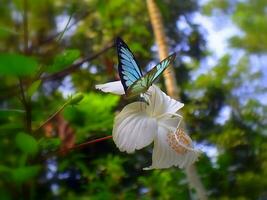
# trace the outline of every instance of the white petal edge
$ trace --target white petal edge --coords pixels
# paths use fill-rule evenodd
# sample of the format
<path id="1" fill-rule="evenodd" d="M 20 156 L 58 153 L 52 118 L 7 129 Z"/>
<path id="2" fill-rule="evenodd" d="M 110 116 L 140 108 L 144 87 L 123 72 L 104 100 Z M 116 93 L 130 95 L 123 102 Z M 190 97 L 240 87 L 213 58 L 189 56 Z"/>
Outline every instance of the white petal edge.
<path id="1" fill-rule="evenodd" d="M 153 116 L 157 116 L 161 115 L 165 113 L 175 113 L 184 106 L 184 104 L 180 102 L 173 99 L 160 90 L 156 85 L 152 85 L 149 89 L 147 94 L 149 101 L 149 105 L 147 111 Z"/>
<path id="2" fill-rule="evenodd" d="M 119 95 L 121 95 L 125 94 L 125 92 L 122 84 L 121 81 L 113 81 L 115 82 L 110 82 L 103 84 L 96 85 L 95 88 L 102 91 L 107 93 L 111 93 Z"/>
<path id="3" fill-rule="evenodd" d="M 198 158 L 200 154 L 200 150 L 193 149 L 193 147 L 189 148 L 188 147 L 186 152 L 182 154 L 179 154 L 172 149 L 169 145 L 167 141 L 167 135 L 169 132 L 169 130 L 163 127 L 159 127 L 158 133 L 156 139 L 155 137 L 154 146 L 152 157 L 152 165 L 149 167 L 143 169 L 145 170 L 158 169 L 169 168 L 173 166 L 175 166 L 181 168 L 185 168 L 193 164 Z"/>
<path id="4" fill-rule="evenodd" d="M 157 120 L 148 116 L 145 112 L 146 103 L 136 102 L 128 105 L 124 107 L 124 108 L 115 118 L 113 129 L 113 139 L 116 145 L 121 151 L 125 151 L 128 153 L 132 153 L 136 150 L 141 149 L 149 145 L 153 141 L 158 130 Z"/>

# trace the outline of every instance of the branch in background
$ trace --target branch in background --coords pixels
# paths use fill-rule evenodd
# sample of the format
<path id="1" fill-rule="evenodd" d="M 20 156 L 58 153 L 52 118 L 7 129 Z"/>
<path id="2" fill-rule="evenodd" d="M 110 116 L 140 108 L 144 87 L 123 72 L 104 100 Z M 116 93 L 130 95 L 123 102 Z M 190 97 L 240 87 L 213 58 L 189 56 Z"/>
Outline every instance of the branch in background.
<path id="1" fill-rule="evenodd" d="M 62 31 L 60 31 L 50 36 L 44 40 L 43 40 L 36 44 L 34 44 L 28 48 L 29 52 L 31 52 L 35 50 L 41 46 L 48 44 L 55 40 L 61 35 L 62 35 L 62 32 L 66 32 L 67 31 L 77 24 L 82 20 L 88 16 L 90 12 L 86 12 L 79 17 L 77 17 L 75 21 L 66 27 L 66 29 Z"/>
<path id="2" fill-rule="evenodd" d="M 23 104 L 25 111 L 25 120 L 26 128 L 29 133 L 31 133 L 32 129 L 32 125 L 31 121 L 32 123 L 31 116 L 31 106 L 27 99 L 26 98 L 25 93 L 21 79 L 19 79 L 19 85 L 21 96 L 21 103 Z"/>
<path id="3" fill-rule="evenodd" d="M 112 138 L 111 134 L 110 136 L 108 136 L 92 140 L 79 144 L 76 145 L 68 149 L 63 150 L 59 151 L 57 151 L 57 153 L 62 154 L 64 154 L 69 151 L 81 149 L 87 147 L 89 145 L 99 142 L 110 139 Z"/>
<path id="4" fill-rule="evenodd" d="M 102 54 L 103 54 L 110 49 L 114 47 L 114 42 L 110 42 L 108 45 L 98 52 L 96 53 L 79 60 L 75 63 L 61 71 L 50 75 L 45 76 L 41 78 L 44 81 L 50 81 L 59 79 L 63 78 L 68 75 L 80 69 L 80 67 L 83 63 L 94 60 L 96 58 Z"/>
<path id="5" fill-rule="evenodd" d="M 158 46 L 159 56 L 161 60 L 168 56 L 168 48 L 167 44 L 166 39 L 167 38 L 164 31 L 164 27 L 162 17 L 159 9 L 155 0 L 147 0 L 147 6 L 153 30 L 155 36 L 156 42 Z M 190 187 L 195 189 L 196 190 L 197 198 L 201 200 L 205 200 L 209 198 L 207 198 L 207 193 L 198 175 L 195 165 L 194 164 L 191 166 L 186 168 L 185 172 L 189 183 Z M 167 91 L 168 95 L 175 99 L 179 99 L 179 90 L 175 76 L 175 72 L 173 68 L 174 67 L 169 67 L 164 73 L 165 84 Z"/>
<path id="6" fill-rule="evenodd" d="M 50 152 L 43 156 L 45 157 L 41 158 L 46 160 L 48 157 L 58 155 L 66 155 L 66 153 L 70 151 L 75 150 L 81 149 L 87 147 L 89 145 L 104 141 L 112 138 L 111 134 L 110 136 L 107 136 L 100 138 L 92 140 L 79 144 L 76 145 L 71 148 L 62 150 L 58 150 Z"/>
<path id="7" fill-rule="evenodd" d="M 25 118 L 26 128 L 29 133 L 33 132 L 32 131 L 32 121 L 31 104 L 30 99 L 28 99 L 26 98 L 24 88 L 23 83 L 21 79 L 19 79 L 19 88 L 21 95 L 21 101 L 24 107 L 25 111 Z M 28 4 L 27 0 L 23 0 L 23 36 L 24 50 L 24 54 L 27 54 L 28 52 Z"/>
<path id="8" fill-rule="evenodd" d="M 73 13 L 70 14 L 72 15 L 70 15 L 66 25 L 61 33 L 60 33 L 58 37 L 57 42 L 60 42 L 64 34 L 67 30 L 73 16 Z"/>
<path id="9" fill-rule="evenodd" d="M 61 79 L 70 74 L 79 70 L 81 65 L 86 62 L 91 61 L 95 59 L 106 52 L 110 49 L 114 47 L 114 42 L 110 42 L 109 44 L 98 52 L 84 58 L 80 59 L 80 60 L 61 71 L 53 74 L 42 77 L 42 82 L 46 81 L 50 81 L 57 80 Z M 13 85 L 15 86 L 11 86 L 4 90 L 0 90 L 0 99 L 6 99 L 14 96 L 20 92 L 19 85 Z M 27 79 L 26 81 L 22 81 L 23 87 L 24 85 L 26 89 L 29 85 L 29 81 Z"/>
<path id="10" fill-rule="evenodd" d="M 70 103 L 68 101 L 66 102 L 53 114 L 46 120 L 36 129 L 33 131 L 36 132 L 42 128 L 44 126 L 50 121 L 58 115 L 56 114 L 58 114 Z"/>
<path id="11" fill-rule="evenodd" d="M 28 4 L 27 0 L 23 0 L 23 28 L 24 34 L 23 32 L 24 39 L 23 37 L 24 47 L 24 53 L 27 54 L 28 52 Z"/>
<path id="12" fill-rule="evenodd" d="M 46 120 L 33 132 L 37 132 L 39 130 L 50 121 L 55 117 L 68 105 L 76 105 L 84 98 L 83 94 L 79 93 L 75 94 L 75 95 L 70 97 L 59 109 Z"/>

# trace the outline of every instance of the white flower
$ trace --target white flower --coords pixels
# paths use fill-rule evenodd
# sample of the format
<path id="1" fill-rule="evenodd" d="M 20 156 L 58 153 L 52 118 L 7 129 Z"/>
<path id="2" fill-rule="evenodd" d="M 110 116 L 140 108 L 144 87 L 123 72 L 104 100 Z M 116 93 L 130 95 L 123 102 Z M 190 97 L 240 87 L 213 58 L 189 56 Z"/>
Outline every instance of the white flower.
<path id="1" fill-rule="evenodd" d="M 147 92 L 146 97 L 148 100 L 148 104 L 141 102 L 135 102 L 127 105 L 123 109 L 115 118 L 113 129 L 113 139 L 116 145 L 121 151 L 125 151 L 128 153 L 132 153 L 136 150 L 142 149 L 150 144 L 154 141 L 154 145 L 152 157 L 152 165 L 148 168 L 144 169 L 151 169 L 168 168 L 172 166 L 177 166 L 183 168 L 188 166 L 197 160 L 199 153 L 197 150 L 193 149 L 192 142 L 189 136 L 185 134 L 179 126 L 182 119 L 182 117 L 176 112 L 185 105 L 173 99 L 172 99 L 164 93 L 156 86 L 152 85 Z M 106 92 L 110 92 L 118 94 L 123 94 L 124 92 L 122 86 L 120 82 L 114 82 L 97 86 L 97 88 Z"/>
<path id="2" fill-rule="evenodd" d="M 121 81 L 116 81 L 107 83 L 103 84 L 100 84 L 95 86 L 96 88 L 97 89 L 98 89 L 104 92 L 107 92 L 115 94 L 121 95 L 125 94 L 123 86 L 121 83 Z"/>

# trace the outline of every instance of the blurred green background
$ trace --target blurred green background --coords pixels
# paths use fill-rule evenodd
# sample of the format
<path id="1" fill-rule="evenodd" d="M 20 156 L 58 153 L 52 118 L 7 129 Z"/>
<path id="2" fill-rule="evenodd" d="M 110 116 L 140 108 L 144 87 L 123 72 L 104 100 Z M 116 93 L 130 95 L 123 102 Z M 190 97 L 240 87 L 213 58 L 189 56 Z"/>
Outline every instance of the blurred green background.
<path id="1" fill-rule="evenodd" d="M 197 199 L 195 191 L 190 189 L 184 171 L 177 168 L 161 170 L 143 171 L 142 168 L 150 165 L 152 146 L 132 154 L 120 153 L 111 139 L 89 145 L 83 148 L 68 150 L 76 144 L 111 135 L 114 116 L 127 103 L 123 98 L 109 94 L 104 94 L 94 89 L 94 85 L 119 79 L 116 68 L 117 57 L 113 42 L 117 36 L 122 37 L 134 52 L 143 70 L 146 71 L 159 61 L 153 33 L 145 1 L 139 0 L 128 1 L 122 0 L 107 1 L 101 0 L 0 0 L 0 177 L 0 199 L 166 199 Z M 163 18 L 165 31 L 171 52 L 178 51 L 175 69 L 181 100 L 185 105 L 183 110 L 188 132 L 195 142 L 195 146 L 204 152 L 196 164 L 198 173 L 210 199 L 258 199 L 262 200 L 267 199 L 267 97 L 266 93 L 267 79 L 267 0 L 212 0 L 208 1 L 180 0 L 156 0 Z M 80 91 L 85 98 L 76 105 L 69 95 Z M 57 116 L 40 128 L 41 124 L 60 108 L 64 109 Z M 158 84 L 165 90 L 161 79 Z"/>

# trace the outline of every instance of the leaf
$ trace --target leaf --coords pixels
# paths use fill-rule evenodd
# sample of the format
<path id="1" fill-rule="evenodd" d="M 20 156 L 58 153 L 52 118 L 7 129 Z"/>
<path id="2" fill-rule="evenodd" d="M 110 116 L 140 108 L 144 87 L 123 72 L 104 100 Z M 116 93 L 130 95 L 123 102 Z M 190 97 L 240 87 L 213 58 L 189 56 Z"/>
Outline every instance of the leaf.
<path id="1" fill-rule="evenodd" d="M 29 154 L 33 155 L 37 153 L 38 149 L 38 144 L 34 137 L 31 136 L 31 135 L 24 133 L 21 132 L 16 135 L 15 141 L 18 148 L 23 152 L 27 154 Z"/>
<path id="2" fill-rule="evenodd" d="M 1 188 L 0 191 L 0 195 L 2 200 L 12 200 L 11 193 L 10 191 L 7 191 L 3 188 Z"/>
<path id="3" fill-rule="evenodd" d="M 9 171 L 11 169 L 9 167 L 2 165 L 0 165 L 0 173 L 4 172 L 5 173 Z"/>
<path id="4" fill-rule="evenodd" d="M 0 38 L 3 38 L 1 39 L 5 38 L 10 35 L 17 35 L 19 34 L 15 31 L 7 27 L 2 27 L 1 25 L 0 30 Z"/>
<path id="5" fill-rule="evenodd" d="M 78 57 L 79 59 L 80 54 L 79 50 L 75 49 L 69 49 L 64 51 L 62 51 L 64 52 L 56 56 L 54 60 L 53 65 L 48 68 L 48 72 L 53 73 L 61 70 L 65 67 L 72 64 Z"/>
<path id="6" fill-rule="evenodd" d="M 9 133 L 7 132 L 12 130 L 12 132 L 16 130 L 20 130 L 19 129 L 21 130 L 23 128 L 23 124 L 18 122 L 18 123 L 11 122 L 7 122 L 0 125 L 0 135 L 3 134 L 7 134 Z"/>
<path id="7" fill-rule="evenodd" d="M 30 98 L 35 92 L 36 92 L 39 87 L 41 83 L 41 80 L 36 80 L 38 81 L 33 82 L 29 88 L 28 87 L 27 93 Z"/>
<path id="8" fill-rule="evenodd" d="M 36 72 L 38 65 L 38 63 L 32 58 L 17 54 L 13 54 L 1 53 L 0 56 L 0 76 L 6 75 L 11 76 L 25 76 L 34 74 Z"/>
<path id="9" fill-rule="evenodd" d="M 3 117 L 7 118 L 6 117 L 8 116 L 19 115 L 24 115 L 25 113 L 25 111 L 24 110 L 14 109 L 0 109 L 0 118 Z"/>
<path id="10" fill-rule="evenodd" d="M 40 166 L 24 166 L 26 167 L 21 167 L 14 169 L 11 170 L 11 176 L 14 182 L 15 181 L 17 183 L 21 183 L 26 181 L 36 176 L 39 172 L 41 168 Z"/>
<path id="11" fill-rule="evenodd" d="M 117 105 L 119 98 L 118 96 L 107 94 L 104 95 L 91 92 L 90 93 L 84 94 L 84 98 L 77 106 L 73 107 L 69 106 L 64 109 L 63 115 L 71 124 L 75 124 L 76 127 L 80 127 L 79 129 L 80 135 L 76 132 L 78 140 L 80 139 L 79 136 L 86 137 L 84 133 L 97 130 L 106 131 L 112 130 L 112 124 L 114 116 L 113 108 Z"/>
<path id="12" fill-rule="evenodd" d="M 81 100 L 85 97 L 84 96 L 82 93 L 79 93 L 75 94 L 76 95 L 70 97 L 69 104 L 70 105 L 76 105 L 81 101 L 83 101 Z"/>
<path id="13" fill-rule="evenodd" d="M 61 145 L 61 141 L 60 138 L 42 138 L 38 141 L 40 148 L 45 149 L 50 151 L 54 149 L 56 149 Z"/>

